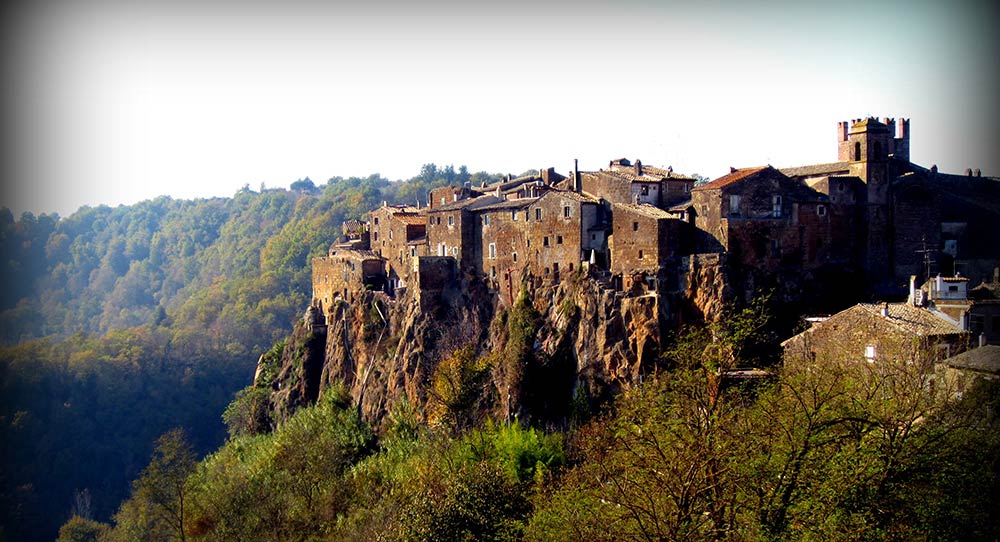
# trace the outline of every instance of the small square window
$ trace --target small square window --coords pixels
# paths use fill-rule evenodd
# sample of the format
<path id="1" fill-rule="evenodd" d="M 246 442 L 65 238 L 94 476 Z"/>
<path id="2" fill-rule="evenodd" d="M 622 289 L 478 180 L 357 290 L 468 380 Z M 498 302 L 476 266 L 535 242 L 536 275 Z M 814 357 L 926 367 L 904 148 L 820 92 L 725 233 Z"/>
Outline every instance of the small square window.
<path id="1" fill-rule="evenodd" d="M 455 221 L 454 216 L 449 216 L 448 219 L 448 224 L 449 226 L 453 226 L 455 225 Z"/>
<path id="2" fill-rule="evenodd" d="M 511 213 L 511 217 L 513 221 L 517 221 L 517 213 L 516 211 L 512 211 Z"/>
<path id="3" fill-rule="evenodd" d="M 563 242 L 563 238 L 560 234 L 558 237 L 557 235 L 557 239 L 556 243 L 558 244 L 562 244 Z"/>
<path id="4" fill-rule="evenodd" d="M 643 251 L 644 250 L 639 250 L 638 253 L 638 259 L 643 259 L 644 256 Z"/>
<path id="5" fill-rule="evenodd" d="M 639 227 L 639 223 L 637 222 L 633 222 L 632 225 L 633 231 L 638 231 Z"/>
<path id="6" fill-rule="evenodd" d="M 564 218 L 565 216 L 567 218 L 571 216 L 570 206 L 564 206 L 563 210 L 564 214 Z"/>
<path id="7" fill-rule="evenodd" d="M 865 352 L 865 356 L 868 362 L 875 362 L 875 346 L 866 346 Z"/>
<path id="8" fill-rule="evenodd" d="M 542 209 L 540 208 L 536 208 L 535 211 L 535 219 L 537 220 L 541 220 L 542 214 Z"/>
<path id="9" fill-rule="evenodd" d="M 548 245 L 549 247 L 549 239 L 546 235 L 544 238 L 543 236 L 543 246 L 547 247 Z"/>

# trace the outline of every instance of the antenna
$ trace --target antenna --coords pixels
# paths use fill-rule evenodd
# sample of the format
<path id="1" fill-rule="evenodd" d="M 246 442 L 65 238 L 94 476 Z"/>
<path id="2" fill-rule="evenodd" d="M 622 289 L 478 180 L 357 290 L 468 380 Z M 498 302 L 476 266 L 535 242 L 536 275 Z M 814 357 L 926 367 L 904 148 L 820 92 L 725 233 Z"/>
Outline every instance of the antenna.
<path id="1" fill-rule="evenodd" d="M 931 254 L 936 251 L 927 248 L 926 235 L 923 235 L 921 243 L 922 248 L 914 252 L 923 255 L 923 261 L 925 269 L 925 280 L 929 279 L 931 275 L 931 264 L 937 262 L 932 259 Z"/>

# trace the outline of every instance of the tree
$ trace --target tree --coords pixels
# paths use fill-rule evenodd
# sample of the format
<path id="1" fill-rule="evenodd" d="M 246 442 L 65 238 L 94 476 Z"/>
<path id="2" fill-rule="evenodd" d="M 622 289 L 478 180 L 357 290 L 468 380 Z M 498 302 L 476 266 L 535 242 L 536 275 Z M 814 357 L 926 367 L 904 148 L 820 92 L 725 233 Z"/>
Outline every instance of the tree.
<path id="1" fill-rule="evenodd" d="M 74 515 L 60 528 L 58 537 L 55 542 L 97 542 L 103 539 L 109 531 L 109 526 L 105 524 Z"/>
<path id="2" fill-rule="evenodd" d="M 133 499 L 146 506 L 151 519 L 152 533 L 161 534 L 167 540 L 185 540 L 186 509 L 188 502 L 187 478 L 194 471 L 196 464 L 196 456 L 187 441 L 183 429 L 176 428 L 166 433 L 158 439 L 151 461 L 133 485 Z"/>

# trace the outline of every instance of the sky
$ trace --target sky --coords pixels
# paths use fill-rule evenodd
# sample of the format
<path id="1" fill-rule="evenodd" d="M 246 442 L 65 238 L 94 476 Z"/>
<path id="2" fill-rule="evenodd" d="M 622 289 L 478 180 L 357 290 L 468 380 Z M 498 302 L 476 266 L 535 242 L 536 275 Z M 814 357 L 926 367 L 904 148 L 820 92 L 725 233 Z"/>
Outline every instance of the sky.
<path id="1" fill-rule="evenodd" d="M 471 171 L 514 173 L 551 166 L 565 174 L 578 158 L 581 170 L 595 170 L 620 157 L 715 179 L 733 168 L 769 164 L 782 167 L 837 161 L 836 122 L 869 116 L 911 118 L 911 160 L 958 174 L 970 167 L 1000 177 L 1000 140 L 995 103 L 1000 95 L 994 27 L 1000 12 L 983 2 L 873 1 L 859 2 L 713 1 L 694 3 L 628 0 L 616 2 L 473 1 L 245 1 L 39 0 L 3 4 L 2 13 L 3 139 L 1 204 L 15 212 L 71 214 L 81 206 L 129 204 L 163 195 L 181 198 L 231 196 L 244 186 L 284 187 L 307 176 L 320 185 L 330 178 L 379 174 L 394 180 L 414 177 L 425 163 L 467 165 Z"/>

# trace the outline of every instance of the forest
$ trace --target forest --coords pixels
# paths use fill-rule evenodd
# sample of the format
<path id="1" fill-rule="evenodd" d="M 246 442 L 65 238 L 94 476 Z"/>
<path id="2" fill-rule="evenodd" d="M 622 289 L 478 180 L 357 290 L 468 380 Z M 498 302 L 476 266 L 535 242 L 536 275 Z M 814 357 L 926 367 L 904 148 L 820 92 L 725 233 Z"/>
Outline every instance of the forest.
<path id="1" fill-rule="evenodd" d="M 0 208 L 0 381 L 0 540 L 51 540 L 73 512 L 106 521 L 129 494 L 130 483 L 147 463 L 157 437 L 175 427 L 183 427 L 198 457 L 218 448 L 227 436 L 221 416 L 236 392 L 251 382 L 258 357 L 287 335 L 310 301 L 310 258 L 320 255 L 340 236 L 343 220 L 362 217 L 383 202 L 414 202 L 433 187 L 462 182 L 492 182 L 502 175 L 426 164 L 418 175 L 402 183 L 375 176 L 330 179 L 318 187 L 310 178 L 294 181 L 288 189 L 245 186 L 231 197 L 180 201 L 166 196 L 126 206 L 83 207 L 68 217 L 25 213 L 15 219 L 9 209 Z"/>

